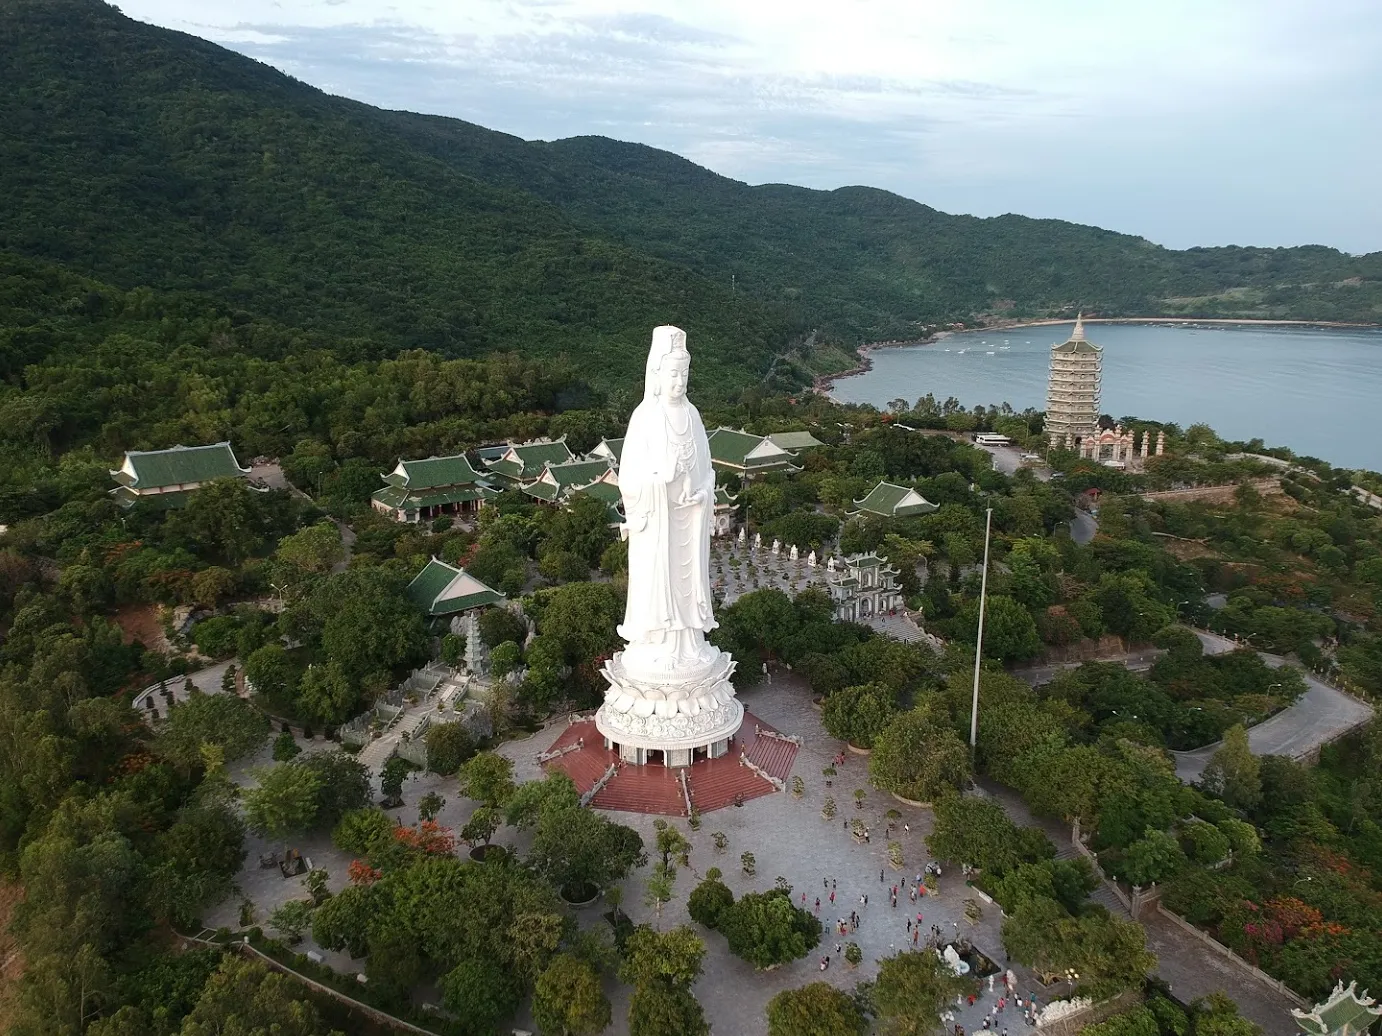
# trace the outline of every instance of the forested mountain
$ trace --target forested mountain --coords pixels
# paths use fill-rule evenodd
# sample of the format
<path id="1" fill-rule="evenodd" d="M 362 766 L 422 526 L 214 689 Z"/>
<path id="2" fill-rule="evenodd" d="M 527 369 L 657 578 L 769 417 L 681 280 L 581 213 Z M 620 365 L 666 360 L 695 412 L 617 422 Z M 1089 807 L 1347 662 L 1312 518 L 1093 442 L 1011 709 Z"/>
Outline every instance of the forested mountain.
<path id="1" fill-rule="evenodd" d="M 726 389 L 761 378 L 769 368 L 798 381 L 803 369 L 772 361 L 820 328 L 819 340 L 843 343 L 912 336 L 928 322 L 1090 310 L 1113 314 L 1182 313 L 1366 320 L 1382 318 L 1382 254 L 1356 259 L 1329 248 L 1167 250 L 1142 239 L 1053 220 L 952 216 L 883 191 L 858 186 L 827 192 L 780 185 L 750 187 L 655 149 L 593 137 L 533 143 L 452 119 L 386 111 L 326 94 L 206 41 L 135 22 L 99 0 L 9 0 L 0 11 L 0 248 L 65 264 L 122 288 L 194 293 L 236 311 L 325 334 L 369 340 L 377 351 L 421 346 L 459 357 L 499 349 L 577 356 L 597 378 L 637 360 L 651 325 L 673 321 L 689 328 L 702 360 L 700 382 Z"/>

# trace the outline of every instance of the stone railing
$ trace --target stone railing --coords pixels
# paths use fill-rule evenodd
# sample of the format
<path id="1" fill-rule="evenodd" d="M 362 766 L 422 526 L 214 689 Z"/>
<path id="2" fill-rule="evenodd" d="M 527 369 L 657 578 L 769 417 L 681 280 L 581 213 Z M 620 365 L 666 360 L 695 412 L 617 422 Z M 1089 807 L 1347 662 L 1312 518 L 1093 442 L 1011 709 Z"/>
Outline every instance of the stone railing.
<path id="1" fill-rule="evenodd" d="M 1136 916 L 1134 902 L 1123 891 L 1116 882 L 1110 879 L 1103 870 L 1098 861 L 1096 854 L 1085 845 L 1081 835 L 1080 823 L 1078 818 L 1072 823 L 1071 841 L 1073 848 L 1088 860 L 1096 874 L 1105 887 L 1109 889 L 1128 912 L 1130 916 Z"/>
<path id="2" fill-rule="evenodd" d="M 1245 960 L 1208 934 L 1158 903 L 1157 910 L 1160 915 L 1200 941 L 1206 946 L 1230 962 L 1239 969 L 1249 974 L 1264 984 L 1270 987 L 1303 1009 L 1310 1010 L 1310 1004 L 1286 985 Z"/>
<path id="3" fill-rule="evenodd" d="M 686 809 L 686 814 L 689 818 L 694 811 L 691 798 L 690 789 L 690 780 L 686 769 L 682 768 L 678 773 L 679 783 L 682 793 Z"/>
<path id="4" fill-rule="evenodd" d="M 755 736 L 768 738 L 792 744 L 800 748 L 804 743 L 803 739 L 798 735 L 791 735 L 783 734 L 774 730 L 766 729 L 756 725 L 755 728 Z"/>
<path id="5" fill-rule="evenodd" d="M 611 763 L 604 773 L 596 782 L 589 791 L 582 795 L 580 801 L 582 806 L 588 805 L 593 799 L 606 785 L 617 772 L 617 764 Z"/>
<path id="6" fill-rule="evenodd" d="M 741 752 L 740 760 L 740 765 L 748 768 L 754 773 L 769 782 L 776 790 L 781 791 L 785 789 L 785 783 L 748 759 L 746 755 Z"/>
<path id="7" fill-rule="evenodd" d="M 535 758 L 539 764 L 544 763 L 563 756 L 572 752 L 578 751 L 584 747 L 584 742 L 582 737 L 575 742 L 558 749 L 554 749 L 538 753 Z"/>

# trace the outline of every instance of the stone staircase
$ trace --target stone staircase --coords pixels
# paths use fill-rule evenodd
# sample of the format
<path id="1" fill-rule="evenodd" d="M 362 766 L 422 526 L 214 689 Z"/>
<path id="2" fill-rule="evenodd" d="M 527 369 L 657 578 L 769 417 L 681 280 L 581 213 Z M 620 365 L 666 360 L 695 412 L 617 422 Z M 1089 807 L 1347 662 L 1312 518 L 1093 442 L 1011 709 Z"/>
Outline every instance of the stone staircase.
<path id="1" fill-rule="evenodd" d="M 637 774 L 629 774 L 622 769 L 592 798 L 591 805 L 602 810 L 681 816 L 685 813 L 681 789 L 677 777 L 677 770 L 656 766 L 643 766 Z"/>
<path id="2" fill-rule="evenodd" d="M 399 738 L 397 731 L 391 731 L 375 739 L 371 740 L 361 749 L 356 758 L 361 763 L 372 773 L 378 774 L 393 752 Z"/>
<path id="3" fill-rule="evenodd" d="M 775 792 L 774 786 L 746 767 L 738 764 L 738 755 L 736 751 L 731 756 L 694 768 L 691 774 L 690 791 L 693 806 L 701 813 L 730 806 L 740 797 L 745 801 Z"/>
<path id="4" fill-rule="evenodd" d="M 778 780 L 786 781 L 791 772 L 798 748 L 795 744 L 769 737 L 757 736 L 745 752 L 748 760 Z"/>

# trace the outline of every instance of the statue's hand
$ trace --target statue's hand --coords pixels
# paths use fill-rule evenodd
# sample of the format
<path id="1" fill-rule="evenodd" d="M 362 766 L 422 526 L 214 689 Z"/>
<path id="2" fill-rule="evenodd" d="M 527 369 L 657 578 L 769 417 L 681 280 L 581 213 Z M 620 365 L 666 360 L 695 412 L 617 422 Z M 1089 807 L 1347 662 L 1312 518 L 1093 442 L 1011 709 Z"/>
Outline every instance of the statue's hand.
<path id="1" fill-rule="evenodd" d="M 678 502 L 683 506 L 700 506 L 704 504 L 707 498 L 707 493 L 703 490 L 699 490 L 689 495 L 683 494 L 682 499 Z"/>

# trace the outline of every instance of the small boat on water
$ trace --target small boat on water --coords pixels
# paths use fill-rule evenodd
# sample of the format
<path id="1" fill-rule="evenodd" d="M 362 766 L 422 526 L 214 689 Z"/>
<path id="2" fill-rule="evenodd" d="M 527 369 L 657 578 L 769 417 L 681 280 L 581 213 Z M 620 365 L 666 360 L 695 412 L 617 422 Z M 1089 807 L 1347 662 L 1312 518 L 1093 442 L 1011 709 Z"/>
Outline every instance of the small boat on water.
<path id="1" fill-rule="evenodd" d="M 967 350 L 965 349 L 960 349 L 957 354 L 964 354 Z"/>
<path id="2" fill-rule="evenodd" d="M 990 350 L 985 353 L 990 356 L 995 355 L 995 351 L 991 350 Z"/>

